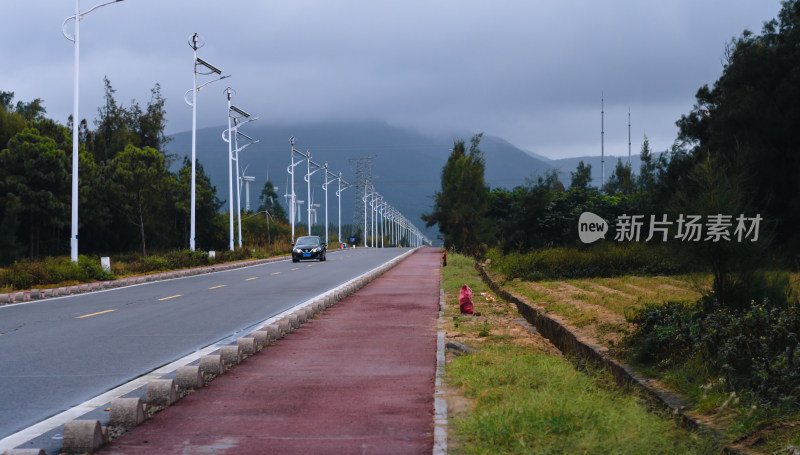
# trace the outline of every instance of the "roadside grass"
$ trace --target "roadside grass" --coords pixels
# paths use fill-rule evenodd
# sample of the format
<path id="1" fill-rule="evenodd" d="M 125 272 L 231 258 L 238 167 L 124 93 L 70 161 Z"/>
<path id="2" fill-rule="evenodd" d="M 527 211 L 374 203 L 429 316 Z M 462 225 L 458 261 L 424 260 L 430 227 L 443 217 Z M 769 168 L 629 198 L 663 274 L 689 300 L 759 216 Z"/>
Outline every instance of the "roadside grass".
<path id="1" fill-rule="evenodd" d="M 451 452 L 473 454 L 518 453 L 712 453 L 720 450 L 710 437 L 682 429 L 672 417 L 653 410 L 632 389 L 619 389 L 608 373 L 585 366 L 576 366 L 539 335 L 523 326 L 514 306 L 494 297 L 476 273 L 473 260 L 457 254 L 448 254 L 448 267 L 443 268 L 442 281 L 445 292 L 444 328 L 448 341 L 459 341 L 480 350 L 464 356 L 447 355 L 446 384 L 471 401 L 471 406 L 451 418 Z M 479 317 L 458 314 L 458 291 L 464 283 L 472 288 L 475 310 L 483 314 Z"/>
<path id="2" fill-rule="evenodd" d="M 101 269 L 99 256 L 88 257 L 81 255 L 78 264 L 73 264 L 68 256 L 51 257 L 38 260 L 21 260 L 0 270 L 0 293 L 4 293 L 35 288 L 50 288 L 161 272 L 223 263 L 266 258 L 285 255 L 290 251 L 290 244 L 284 240 L 277 240 L 271 244 L 249 248 L 243 248 L 232 251 L 217 251 L 214 258 L 210 258 L 207 252 L 182 250 L 152 252 L 146 258 L 137 253 L 129 253 L 110 256 L 111 268 L 110 274 Z M 339 249 L 338 244 L 328 250 Z"/>
<path id="3" fill-rule="evenodd" d="M 590 336 L 599 344 L 609 348 L 610 354 L 634 365 L 644 374 L 661 382 L 682 395 L 692 404 L 690 414 L 721 429 L 729 440 L 747 449 L 767 453 L 784 452 L 789 444 L 800 448 L 800 409 L 762 408 L 752 396 L 732 394 L 719 379 L 719 374 L 709 371 L 707 365 L 696 362 L 685 362 L 679 365 L 656 368 L 632 362 L 623 340 L 633 326 L 624 319 L 627 313 L 648 303 L 660 304 L 668 301 L 695 302 L 711 287 L 712 277 L 708 272 L 666 276 L 643 276 L 627 275 L 610 278 L 593 278 L 528 282 L 519 280 L 505 281 L 504 287 L 526 297 L 546 311 L 562 316 L 567 322 Z M 791 290 L 796 296 L 800 291 L 800 273 L 790 273 Z"/>

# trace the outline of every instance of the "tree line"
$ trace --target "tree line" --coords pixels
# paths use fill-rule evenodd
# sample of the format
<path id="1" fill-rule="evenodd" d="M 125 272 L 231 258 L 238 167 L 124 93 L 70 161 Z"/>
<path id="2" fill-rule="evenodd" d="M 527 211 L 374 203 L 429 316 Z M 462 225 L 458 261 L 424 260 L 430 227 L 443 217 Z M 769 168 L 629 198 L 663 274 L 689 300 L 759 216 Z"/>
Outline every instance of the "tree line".
<path id="1" fill-rule="evenodd" d="M 554 170 L 511 189 L 487 187 L 483 179 L 485 161 L 479 146 L 481 135 L 473 137 L 468 148 L 463 140 L 456 141 L 441 174 L 442 188 L 434 194 L 434 209 L 422 217 L 428 227 L 438 225 L 446 247 L 477 256 L 494 246 L 508 252 L 555 246 L 587 247 L 578 241 L 578 218 L 582 212 L 592 212 L 611 222 L 624 214 L 666 216 L 675 221 L 681 214 L 707 216 L 744 214 L 762 219 L 758 242 L 684 242 L 675 239 L 675 225 L 671 229 L 669 242 L 690 261 L 708 265 L 714 273 L 717 299 L 735 301 L 744 269 L 750 270 L 772 263 L 796 268 L 800 249 L 800 133 L 800 31 L 800 0 L 785 1 L 777 18 L 764 24 L 760 35 L 747 31 L 725 46 L 723 74 L 711 87 L 703 86 L 697 91 L 695 107 L 676 122 L 680 132 L 673 145 L 661 154 L 653 154 L 646 136 L 641 146 L 641 167 L 637 173 L 620 161 L 602 188 L 590 185 L 590 166 L 579 163 L 566 186 Z"/>
<path id="2" fill-rule="evenodd" d="M 149 101 L 143 106 L 134 99 L 127 107 L 117 101 L 110 81 L 105 78 L 104 106 L 99 107 L 92 129 L 84 118 L 79 125 L 79 233 L 81 254 L 104 254 L 137 251 L 146 257 L 148 250 L 187 249 L 189 244 L 191 161 L 185 157 L 176 173 L 170 171 L 177 157 L 167 152 L 165 100 L 158 83 L 151 89 Z M 34 258 L 68 253 L 70 229 L 72 149 L 72 116 L 65 125 L 47 117 L 43 99 L 14 103 L 14 92 L 0 91 L 0 263 L 9 263 L 21 257 Z M 223 204 L 199 161 L 196 168 L 196 196 L 197 244 L 200 249 L 223 249 L 227 244 L 227 215 L 218 213 Z M 260 197 L 261 205 L 257 210 L 271 214 L 266 227 L 273 223 L 271 237 L 285 236 L 285 216 L 271 182 L 266 182 Z M 267 232 L 246 232 L 257 241 Z"/>

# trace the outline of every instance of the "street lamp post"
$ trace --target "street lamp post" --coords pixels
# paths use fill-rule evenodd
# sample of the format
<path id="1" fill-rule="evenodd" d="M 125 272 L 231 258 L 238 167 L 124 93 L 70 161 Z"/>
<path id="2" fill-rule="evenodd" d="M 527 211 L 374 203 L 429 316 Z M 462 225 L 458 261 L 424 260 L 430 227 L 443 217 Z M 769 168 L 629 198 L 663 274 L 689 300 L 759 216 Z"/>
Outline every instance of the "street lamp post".
<path id="1" fill-rule="evenodd" d="M 307 210 L 308 235 L 311 235 L 312 223 L 312 218 L 311 214 L 312 208 L 312 199 L 310 178 L 313 174 L 322 169 L 322 167 L 312 161 L 311 160 L 310 153 L 307 149 L 306 153 L 307 169 L 307 173 L 304 179 L 307 183 L 307 195 L 308 199 Z M 316 169 L 313 171 L 311 171 L 311 167 L 312 163 Z"/>
<path id="2" fill-rule="evenodd" d="M 364 195 L 362 199 L 364 203 L 364 224 L 363 239 L 364 247 L 367 247 L 367 187 L 365 184 L 364 189 Z"/>
<path id="3" fill-rule="evenodd" d="M 342 183 L 341 172 L 339 172 L 338 177 L 338 188 L 336 194 L 338 198 L 338 237 L 340 244 L 341 242 L 341 192 L 345 189 L 349 188 L 351 185 L 345 182 L 345 188 L 342 187 Z"/>
<path id="4" fill-rule="evenodd" d="M 199 47 L 199 38 L 196 32 L 192 37 L 189 43 L 193 50 L 193 78 L 192 99 L 191 103 L 184 95 L 184 101 L 192 107 L 192 137 L 191 166 L 190 227 L 190 250 L 194 251 L 196 248 L 196 111 L 196 106 L 197 92 L 209 84 L 231 76 L 221 76 L 222 72 L 217 68 L 201 59 L 197 57 L 197 51 Z M 220 77 L 199 86 L 197 84 L 197 74 L 205 75 L 218 74 Z M 205 67 L 209 72 L 198 72 L 198 66 Z"/>
<path id="5" fill-rule="evenodd" d="M 228 143 L 228 166 L 229 188 L 229 250 L 234 251 L 234 235 L 233 212 L 232 177 L 232 141 L 230 139 L 230 132 L 232 128 L 231 123 L 232 119 L 231 110 L 231 86 L 226 89 L 227 93 L 228 107 L 228 138 L 226 142 Z M 225 140 L 224 135 L 222 140 Z"/>
<path id="6" fill-rule="evenodd" d="M 222 135 L 222 139 L 228 143 L 229 193 L 229 250 L 234 251 L 234 230 L 233 193 L 232 162 L 236 161 L 237 191 L 237 208 L 239 224 L 239 247 L 242 247 L 241 230 L 240 178 L 238 157 L 238 153 L 248 146 L 258 142 L 238 130 L 240 126 L 258 119 L 257 117 L 250 119 L 250 114 L 231 104 L 231 93 L 232 89 L 229 86 L 226 90 L 228 102 L 228 129 L 223 131 Z M 251 141 L 239 148 L 238 139 L 240 135 Z M 241 124 L 239 122 L 240 117 L 248 120 Z M 230 125 L 232 120 L 233 126 Z M 238 113 L 238 117 L 234 115 Z"/>
<path id="7" fill-rule="evenodd" d="M 329 242 L 328 215 L 328 185 L 336 180 L 336 175 L 332 173 L 328 170 L 328 163 L 325 161 L 323 177 L 325 181 L 322 186 L 325 192 L 325 243 L 328 244 Z M 332 176 L 335 178 L 328 180 L 328 176 Z M 339 238 L 339 242 L 341 243 L 341 238 Z"/>
<path id="8" fill-rule="evenodd" d="M 294 244 L 295 236 L 295 224 L 297 208 L 298 201 L 296 199 L 296 195 L 294 189 L 294 168 L 302 162 L 302 160 L 295 163 L 294 158 L 295 152 L 301 156 L 305 156 L 294 148 L 294 137 L 290 137 L 291 155 L 291 163 L 287 169 L 287 171 L 291 176 L 291 193 L 289 196 L 291 200 L 290 205 L 291 238 L 291 243 Z"/>
<path id="9" fill-rule="evenodd" d="M 73 154 L 72 165 L 71 206 L 71 235 L 70 239 L 71 261 L 77 263 L 78 259 L 78 223 L 79 153 L 79 74 L 79 41 L 80 21 L 82 18 L 95 10 L 107 5 L 123 1 L 119 0 L 110 1 L 96 6 L 83 13 L 80 12 L 80 0 L 75 0 L 75 15 L 67 17 L 62 23 L 62 32 L 65 37 L 74 43 L 74 95 L 73 104 L 72 137 Z M 66 23 L 71 19 L 75 19 L 74 34 L 71 38 L 66 31 Z"/>

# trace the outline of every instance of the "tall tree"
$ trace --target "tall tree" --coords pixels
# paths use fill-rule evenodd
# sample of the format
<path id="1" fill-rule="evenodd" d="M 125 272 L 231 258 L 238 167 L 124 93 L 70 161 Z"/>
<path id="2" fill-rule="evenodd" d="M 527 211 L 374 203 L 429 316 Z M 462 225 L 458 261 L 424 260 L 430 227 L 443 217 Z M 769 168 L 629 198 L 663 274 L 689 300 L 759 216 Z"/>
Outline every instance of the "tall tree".
<path id="1" fill-rule="evenodd" d="M 14 92 L 8 92 L 0 91 L 0 150 L 6 148 L 9 140 L 15 135 L 23 130 L 27 125 L 27 120 L 19 113 L 14 110 L 12 102 L 13 102 Z"/>
<path id="2" fill-rule="evenodd" d="M 258 209 L 259 212 L 268 212 L 269 216 L 277 220 L 286 221 L 287 217 L 285 211 L 279 202 L 280 198 L 276 192 L 274 184 L 269 179 L 265 184 L 259 197 L 260 205 Z"/>
<path id="3" fill-rule="evenodd" d="M 146 224 L 152 215 L 152 206 L 161 198 L 168 182 L 168 173 L 165 167 L 164 156 L 156 150 L 151 148 L 140 149 L 132 145 L 128 145 L 123 152 L 119 153 L 110 163 L 110 169 L 113 175 L 114 189 L 118 207 L 131 224 L 138 228 L 140 234 L 142 255 L 146 258 Z"/>
<path id="4" fill-rule="evenodd" d="M 633 180 L 631 172 L 631 167 L 627 164 L 624 165 L 620 157 L 618 160 L 613 173 L 612 173 L 604 186 L 603 190 L 609 194 L 623 194 L 627 195 L 633 193 Z"/>
<path id="5" fill-rule="evenodd" d="M 639 189 L 646 191 L 651 191 L 656 183 L 658 163 L 651 150 L 648 137 L 644 136 L 643 142 L 641 147 L 640 156 L 641 165 L 640 166 L 640 170 L 636 185 Z"/>
<path id="6" fill-rule="evenodd" d="M 591 183 L 591 164 L 585 165 L 582 159 L 578 164 L 576 168 L 575 172 L 570 172 L 571 176 L 570 188 L 588 189 Z"/>
<path id="7" fill-rule="evenodd" d="M 124 150 L 129 143 L 139 147 L 140 143 L 131 125 L 132 116 L 129 110 L 117 102 L 114 95 L 117 91 L 113 88 L 109 79 L 104 77 L 104 93 L 105 105 L 98 109 L 98 117 L 95 121 L 96 130 L 87 137 L 87 149 L 94 155 L 96 163 L 105 163 Z"/>
<path id="8" fill-rule="evenodd" d="M 41 235 L 43 228 L 48 226 L 57 229 L 65 225 L 67 217 L 70 178 L 67 172 L 69 161 L 67 154 L 51 139 L 40 135 L 36 128 L 27 128 L 9 140 L 8 147 L 0 153 L 0 187 L 8 205 L 15 209 L 20 218 L 27 224 L 29 241 L 29 256 L 32 258 L 40 255 Z"/>
<path id="9" fill-rule="evenodd" d="M 800 235 L 797 230 L 800 219 L 800 181 L 797 177 L 800 161 L 798 146 L 800 141 L 800 25 L 800 0 L 784 0 L 777 19 L 764 24 L 760 36 L 746 30 L 727 47 L 723 73 L 711 88 L 703 85 L 696 94 L 697 101 L 691 112 L 678 120 L 680 138 L 694 147 L 695 161 L 701 163 L 706 152 L 726 166 L 740 159 L 749 176 L 744 184 L 765 218 L 777 221 L 775 240 L 796 253 L 800 248 Z"/>
<path id="10" fill-rule="evenodd" d="M 220 231 L 215 221 L 219 210 L 223 203 L 218 199 L 215 186 L 211 184 L 209 176 L 205 172 L 202 162 L 198 161 L 196 165 L 196 217 L 199 221 L 196 226 L 197 245 L 203 248 L 212 249 L 225 245 L 224 241 L 220 243 Z M 191 206 L 190 205 L 191 175 L 191 162 L 188 157 L 184 157 L 182 168 L 178 172 L 177 178 L 173 180 L 171 193 L 176 217 L 176 230 L 181 233 L 180 244 L 182 248 L 189 248 L 189 243 Z"/>
<path id="11" fill-rule="evenodd" d="M 452 151 L 442 171 L 441 178 L 442 190 L 435 193 L 433 213 L 422 215 L 427 227 L 438 225 L 440 231 L 444 236 L 445 247 L 473 255 L 480 253 L 483 233 L 486 229 L 485 215 L 488 209 L 489 192 L 484 179 L 485 161 L 479 145 L 483 132 L 472 137 L 469 151 L 467 151 L 463 140 L 455 141 Z"/>

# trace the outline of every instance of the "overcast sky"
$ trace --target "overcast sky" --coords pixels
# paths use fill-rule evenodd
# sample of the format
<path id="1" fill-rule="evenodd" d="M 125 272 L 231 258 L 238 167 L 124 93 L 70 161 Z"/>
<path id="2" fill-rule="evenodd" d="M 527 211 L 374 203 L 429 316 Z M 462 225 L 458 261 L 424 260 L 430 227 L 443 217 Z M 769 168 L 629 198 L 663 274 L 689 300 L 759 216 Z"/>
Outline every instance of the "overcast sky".
<path id="1" fill-rule="evenodd" d="M 93 120 L 102 101 L 104 75 L 110 78 L 118 100 L 126 105 L 134 98 L 145 106 L 155 83 L 161 84 L 168 114 L 167 134 L 191 129 L 191 108 L 183 102 L 184 92 L 192 87 L 192 52 L 187 40 L 197 31 L 205 45 L 197 55 L 233 77 L 209 85 L 198 94 L 198 127 L 216 126 L 226 123 L 226 101 L 222 90 L 229 84 L 237 91 L 233 103 L 261 118 L 260 122 L 281 123 L 339 120 L 377 120 L 431 134 L 450 135 L 480 132 L 501 137 L 522 148 L 552 158 L 599 154 L 601 92 L 605 99 L 605 153 L 627 155 L 628 108 L 631 112 L 633 150 L 635 154 L 645 133 L 656 151 L 664 151 L 676 137 L 675 121 L 692 107 L 697 88 L 719 78 L 725 43 L 745 29 L 759 32 L 763 22 L 775 17 L 781 6 L 777 0 L 570 0 L 511 1 L 433 0 L 374 1 L 336 0 L 246 1 L 127 0 L 98 9 L 80 21 L 80 117 Z M 16 100 L 44 99 L 48 116 L 65 123 L 73 109 L 73 44 L 62 36 L 61 22 L 75 11 L 74 0 L 0 0 L 0 90 L 16 92 Z M 101 2 L 82 0 L 82 12 Z"/>

